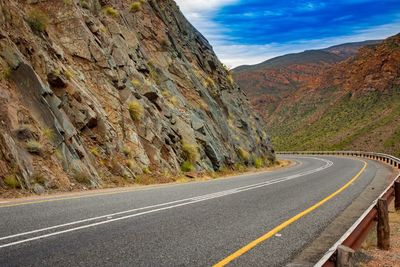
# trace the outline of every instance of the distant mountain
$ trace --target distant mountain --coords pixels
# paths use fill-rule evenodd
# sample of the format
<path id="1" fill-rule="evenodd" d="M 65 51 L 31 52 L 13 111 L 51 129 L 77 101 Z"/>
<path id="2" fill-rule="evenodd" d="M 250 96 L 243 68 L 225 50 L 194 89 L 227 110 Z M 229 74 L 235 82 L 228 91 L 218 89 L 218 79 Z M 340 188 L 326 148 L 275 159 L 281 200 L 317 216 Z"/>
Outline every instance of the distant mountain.
<path id="1" fill-rule="evenodd" d="M 360 48 L 366 45 L 375 45 L 382 41 L 376 40 L 369 41 L 343 44 L 319 50 L 309 50 L 299 53 L 289 54 L 270 59 L 259 64 L 248 66 L 239 66 L 233 70 L 235 80 L 247 94 L 256 110 L 260 112 L 264 118 L 268 118 L 278 106 L 282 98 L 290 94 L 303 87 L 312 88 L 320 76 L 329 68 L 334 64 L 344 60 L 351 56 L 355 55 Z"/>
<path id="2" fill-rule="evenodd" d="M 244 78 L 248 75 L 253 75 L 251 79 L 255 79 L 254 71 L 234 73 L 239 83 L 247 92 L 256 109 L 266 119 L 270 126 L 272 139 L 277 150 L 283 150 L 354 149 L 380 151 L 400 155 L 400 35 L 396 35 L 381 42 L 362 42 L 363 47 L 357 48 L 358 44 L 347 44 L 329 48 L 324 51 L 348 58 L 334 63 L 321 63 L 295 64 L 280 69 L 282 75 L 276 76 L 274 70 L 268 69 L 268 75 L 265 68 L 263 81 L 268 77 L 269 81 L 281 79 L 286 74 L 286 79 L 293 80 L 295 67 L 299 69 L 296 79 L 301 81 L 294 84 L 290 92 L 283 86 L 279 92 L 279 84 L 275 82 L 274 87 L 267 86 L 262 89 L 249 87 Z M 309 72 L 311 68 L 315 70 L 313 77 Z M 265 100 L 262 105 L 260 99 Z"/>

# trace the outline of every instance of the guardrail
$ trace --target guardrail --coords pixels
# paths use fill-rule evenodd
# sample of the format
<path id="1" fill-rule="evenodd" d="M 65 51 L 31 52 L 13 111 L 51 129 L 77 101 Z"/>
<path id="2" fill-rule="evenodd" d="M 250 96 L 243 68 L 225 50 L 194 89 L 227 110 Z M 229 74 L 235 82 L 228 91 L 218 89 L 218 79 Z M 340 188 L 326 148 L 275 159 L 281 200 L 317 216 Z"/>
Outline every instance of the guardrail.
<path id="1" fill-rule="evenodd" d="M 390 249 L 390 232 L 388 214 L 388 206 L 394 198 L 395 200 L 395 209 L 400 211 L 400 174 L 398 174 L 382 194 L 376 199 L 372 203 L 358 219 L 324 255 L 315 265 L 317 267 L 340 266 L 351 266 L 351 259 L 354 254 L 354 250 L 359 249 L 361 245 L 374 225 L 377 225 L 377 232 L 378 248 L 386 250 Z M 288 155 L 334 155 L 358 157 L 366 158 L 383 162 L 400 170 L 400 159 L 391 155 L 380 153 L 357 151 L 282 151 L 275 154 Z"/>

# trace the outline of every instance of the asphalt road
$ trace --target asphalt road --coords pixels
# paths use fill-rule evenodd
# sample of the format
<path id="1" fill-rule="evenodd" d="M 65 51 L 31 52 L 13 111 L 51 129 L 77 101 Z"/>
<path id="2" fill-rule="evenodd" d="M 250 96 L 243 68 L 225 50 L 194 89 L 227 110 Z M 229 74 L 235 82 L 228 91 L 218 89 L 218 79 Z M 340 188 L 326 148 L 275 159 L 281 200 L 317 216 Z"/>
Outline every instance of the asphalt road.
<path id="1" fill-rule="evenodd" d="M 363 170 L 361 174 L 345 189 L 308 214 L 295 221 L 231 262 L 229 266 L 284 266 L 321 233 L 327 225 L 357 198 L 376 176 L 378 169 L 380 175 L 390 173 L 389 168 L 374 161 L 365 160 L 366 164 L 358 159 L 322 156 L 314 157 L 293 157 L 297 164 L 280 170 L 209 181 L 141 188 L 130 191 L 49 199 L 44 202 L 22 204 L 0 203 L 0 266 L 209 266 L 219 262 L 239 249 L 319 202 L 342 187 Z"/>

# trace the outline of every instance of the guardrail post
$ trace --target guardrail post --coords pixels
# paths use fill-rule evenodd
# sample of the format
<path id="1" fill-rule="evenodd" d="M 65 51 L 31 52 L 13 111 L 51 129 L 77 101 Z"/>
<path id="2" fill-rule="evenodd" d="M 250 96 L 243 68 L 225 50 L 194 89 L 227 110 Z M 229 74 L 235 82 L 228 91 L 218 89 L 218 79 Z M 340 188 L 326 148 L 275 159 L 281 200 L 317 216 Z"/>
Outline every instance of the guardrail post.
<path id="1" fill-rule="evenodd" d="M 385 250 L 389 250 L 390 248 L 390 228 L 389 224 L 388 207 L 388 203 L 386 199 L 380 199 L 378 200 L 377 207 L 378 216 L 377 233 L 377 244 L 379 249 Z"/>
<path id="2" fill-rule="evenodd" d="M 355 266 L 353 259 L 354 257 L 355 251 L 352 249 L 343 245 L 339 245 L 337 249 L 337 255 L 336 266 L 339 267 L 351 267 Z"/>
<path id="3" fill-rule="evenodd" d="M 400 181 L 395 181 L 394 185 L 395 193 L 395 210 L 398 211 L 400 210 Z"/>

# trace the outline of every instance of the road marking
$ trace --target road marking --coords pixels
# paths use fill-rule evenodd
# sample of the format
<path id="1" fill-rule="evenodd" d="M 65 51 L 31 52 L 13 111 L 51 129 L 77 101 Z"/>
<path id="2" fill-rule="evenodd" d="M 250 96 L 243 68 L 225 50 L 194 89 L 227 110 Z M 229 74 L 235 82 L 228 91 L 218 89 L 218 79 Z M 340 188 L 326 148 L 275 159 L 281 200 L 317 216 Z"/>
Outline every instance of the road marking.
<path id="1" fill-rule="evenodd" d="M 150 185 L 143 188 L 136 188 L 118 191 L 107 192 L 101 193 L 95 193 L 91 194 L 74 196 L 66 197 L 52 197 L 48 199 L 44 199 L 36 201 L 30 201 L 5 205 L 0 205 L 0 209 L 3 208 L 19 206 L 28 205 L 38 204 L 52 202 L 67 200 L 70 200 L 86 198 L 101 196 L 128 193 L 139 191 L 145 191 L 155 189 L 165 188 L 169 187 L 178 186 L 182 184 L 176 183 L 171 184 L 157 185 Z M 269 173 L 272 171 L 267 170 L 259 172 L 252 173 L 246 174 L 246 173 L 238 175 L 230 176 L 226 177 L 222 177 L 218 180 L 226 179 L 237 178 L 245 176 L 259 175 L 265 173 Z M 191 184 L 217 181 L 215 180 L 208 180 L 210 181 L 205 181 L 191 182 Z M 5 201 L 0 203 L 3 204 L 10 203 L 12 201 Z M 312 158 L 311 156 L 307 158 Z M 297 165 L 300 166 L 301 164 Z"/>
<path id="2" fill-rule="evenodd" d="M 323 199 L 319 202 L 307 209 L 301 212 L 288 220 L 277 226 L 262 236 L 254 240 L 214 265 L 213 267 L 221 267 L 226 265 L 237 258 L 249 251 L 261 243 L 267 240 L 287 227 L 301 218 L 310 213 L 334 197 L 342 192 L 351 185 L 354 181 L 358 179 L 364 171 L 368 165 L 366 161 L 361 161 L 365 164 L 360 171 L 349 181 L 335 192 Z"/>
<path id="3" fill-rule="evenodd" d="M 30 231 L 7 236 L 0 238 L 0 241 L 37 233 L 56 229 L 101 219 L 107 219 L 107 220 L 64 230 L 25 239 L 0 245 L 0 249 L 3 248 L 44 238 L 74 231 L 87 228 L 109 223 L 135 217 L 147 214 L 170 209 L 208 200 L 234 194 L 267 186 L 297 178 L 323 170 L 332 166 L 333 162 L 325 159 L 315 158 L 326 163 L 325 165 L 318 168 L 306 171 L 296 174 L 250 185 L 245 186 L 200 196 L 183 199 L 149 206 L 100 216 L 90 218 L 67 223 L 44 228 Z M 112 219 L 108 219 L 108 217 L 139 211 L 145 210 L 150 208 L 151 210 Z"/>

